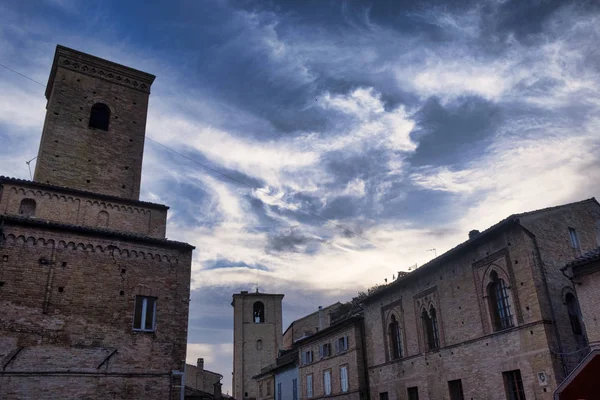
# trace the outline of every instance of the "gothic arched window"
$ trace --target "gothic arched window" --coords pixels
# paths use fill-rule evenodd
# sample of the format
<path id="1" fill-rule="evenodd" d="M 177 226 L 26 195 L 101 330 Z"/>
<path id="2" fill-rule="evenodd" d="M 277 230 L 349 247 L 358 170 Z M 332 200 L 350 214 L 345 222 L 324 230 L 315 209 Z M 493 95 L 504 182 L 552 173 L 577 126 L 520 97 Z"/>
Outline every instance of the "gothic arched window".
<path id="1" fill-rule="evenodd" d="M 425 309 L 423 309 L 421 317 L 422 318 L 423 328 L 427 349 L 430 350 L 436 349 L 440 347 L 439 334 L 438 326 L 436 309 L 432 304 L 428 313 Z"/>
<path id="2" fill-rule="evenodd" d="M 394 315 L 391 316 L 391 321 L 389 325 L 389 336 L 390 340 L 389 341 L 391 348 L 391 353 L 392 359 L 397 359 L 402 357 L 402 344 L 401 333 L 399 324 Z"/>
<path id="3" fill-rule="evenodd" d="M 565 300 L 573 334 L 577 336 L 583 336 L 583 332 L 580 321 L 579 316 L 579 312 L 577 300 L 572 293 L 567 293 Z"/>
<path id="4" fill-rule="evenodd" d="M 503 279 L 499 278 L 496 271 L 491 271 L 490 276 L 491 281 L 489 284 L 487 289 L 488 293 L 490 312 L 492 317 L 492 321 L 495 331 L 497 331 L 509 328 L 513 326 L 510 302 L 507 288 Z"/>
<path id="5" fill-rule="evenodd" d="M 21 201 L 19 209 L 19 214 L 25 216 L 30 217 L 35 216 L 36 206 L 36 202 L 32 199 L 26 198 Z"/>
<path id="6" fill-rule="evenodd" d="M 89 123 L 89 127 L 106 131 L 108 131 L 110 118 L 110 108 L 105 104 L 101 103 L 97 103 L 92 106 L 90 116 Z"/>
<path id="7" fill-rule="evenodd" d="M 253 319 L 255 323 L 263 323 L 265 322 L 265 318 L 264 305 L 262 302 L 258 301 L 254 303 L 253 308 Z"/>

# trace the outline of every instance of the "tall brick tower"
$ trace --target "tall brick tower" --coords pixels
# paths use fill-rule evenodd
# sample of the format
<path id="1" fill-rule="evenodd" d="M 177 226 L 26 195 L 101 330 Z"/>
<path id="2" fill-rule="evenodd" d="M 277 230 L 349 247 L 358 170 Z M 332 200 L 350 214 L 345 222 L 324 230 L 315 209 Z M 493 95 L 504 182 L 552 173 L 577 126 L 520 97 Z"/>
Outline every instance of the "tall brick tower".
<path id="1" fill-rule="evenodd" d="M 282 343 L 282 304 L 283 294 L 271 294 L 261 293 L 257 290 L 254 294 L 246 291 L 233 295 L 234 325 L 233 395 L 236 400 L 253 399 L 258 397 L 257 383 L 251 378 L 259 374 L 263 368 L 275 362 Z"/>
<path id="2" fill-rule="evenodd" d="M 58 45 L 45 94 L 48 101 L 46 117 L 36 165 L 34 181 L 131 199 L 139 199 L 141 172 L 149 94 L 155 76 Z"/>
<path id="3" fill-rule="evenodd" d="M 141 170 L 149 92 L 155 76 L 58 45 L 46 93 L 48 101 L 34 182 L 0 176 L 0 361 L 0 399 L 124 399 L 174 400 L 182 398 L 186 352 L 191 268 L 193 246 L 166 239 L 167 206 L 139 200 Z"/>

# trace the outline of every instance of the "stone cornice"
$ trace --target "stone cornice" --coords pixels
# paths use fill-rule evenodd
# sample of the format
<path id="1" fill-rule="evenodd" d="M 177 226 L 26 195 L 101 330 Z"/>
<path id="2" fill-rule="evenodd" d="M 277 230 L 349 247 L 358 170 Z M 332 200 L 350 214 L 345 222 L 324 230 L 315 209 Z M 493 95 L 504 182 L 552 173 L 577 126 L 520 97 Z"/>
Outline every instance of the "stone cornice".
<path id="1" fill-rule="evenodd" d="M 155 78 L 154 75 L 141 71 L 116 63 L 72 49 L 58 45 L 56 49 L 55 55 L 46 91 L 46 98 L 49 99 L 58 67 L 61 67 L 99 78 L 143 92 L 150 93 L 150 88 Z"/>

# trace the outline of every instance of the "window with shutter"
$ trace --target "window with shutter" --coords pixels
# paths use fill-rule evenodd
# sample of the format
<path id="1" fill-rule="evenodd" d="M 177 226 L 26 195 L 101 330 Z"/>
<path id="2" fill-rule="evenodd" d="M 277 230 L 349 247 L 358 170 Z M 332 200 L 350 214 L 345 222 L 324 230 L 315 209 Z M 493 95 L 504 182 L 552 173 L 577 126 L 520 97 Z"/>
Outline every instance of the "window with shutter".
<path id="1" fill-rule="evenodd" d="M 324 394 L 326 395 L 330 395 L 331 393 L 331 372 L 330 370 L 326 370 L 325 372 L 324 370 Z"/>
<path id="2" fill-rule="evenodd" d="M 306 388 L 307 398 L 312 398 L 313 396 L 313 376 L 311 375 L 307 375 L 306 382 Z"/>
<path id="3" fill-rule="evenodd" d="M 348 373 L 347 366 L 342 366 L 340 369 L 341 390 L 343 392 L 347 392 L 348 390 Z"/>
<path id="4" fill-rule="evenodd" d="M 292 395 L 293 400 L 298 400 L 297 391 L 297 379 L 294 378 L 292 384 L 293 382 Z"/>
<path id="5" fill-rule="evenodd" d="M 282 400 L 282 384 L 281 382 L 277 384 L 277 399 L 275 400 Z"/>

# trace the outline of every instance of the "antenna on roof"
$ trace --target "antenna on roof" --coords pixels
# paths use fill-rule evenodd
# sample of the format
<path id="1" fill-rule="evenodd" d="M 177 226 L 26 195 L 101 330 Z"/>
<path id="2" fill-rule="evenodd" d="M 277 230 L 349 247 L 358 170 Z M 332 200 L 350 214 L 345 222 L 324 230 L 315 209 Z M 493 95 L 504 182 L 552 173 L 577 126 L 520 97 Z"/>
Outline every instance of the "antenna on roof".
<path id="1" fill-rule="evenodd" d="M 32 174 L 30 166 L 30 163 L 37 158 L 37 156 L 33 158 L 28 161 L 26 161 L 26 163 L 28 166 L 29 171 L 30 175 L 30 179 L 32 180 Z"/>
<path id="2" fill-rule="evenodd" d="M 429 249 L 425 251 L 428 252 L 433 251 L 434 253 L 434 257 L 437 257 L 437 253 L 436 248 L 431 248 L 433 249 Z"/>

